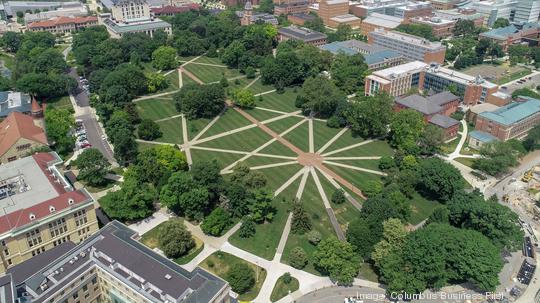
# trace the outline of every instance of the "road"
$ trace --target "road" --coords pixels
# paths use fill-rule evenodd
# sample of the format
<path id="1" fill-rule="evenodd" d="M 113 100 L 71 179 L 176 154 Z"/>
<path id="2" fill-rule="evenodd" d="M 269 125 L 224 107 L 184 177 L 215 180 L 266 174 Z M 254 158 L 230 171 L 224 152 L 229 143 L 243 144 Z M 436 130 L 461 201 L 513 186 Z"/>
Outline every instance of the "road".
<path id="1" fill-rule="evenodd" d="M 324 288 L 310 293 L 296 300 L 296 302 L 301 303 L 343 303 L 345 297 L 357 297 L 365 303 L 385 302 L 385 291 L 380 289 L 375 289 L 355 286 L 351 287 L 338 287 L 334 287 Z"/>
<path id="2" fill-rule="evenodd" d="M 520 79 L 518 79 L 501 85 L 501 89 L 502 92 L 510 94 L 516 90 L 522 88 L 526 87 L 529 88 L 532 86 L 534 87 L 540 84 L 540 71 L 534 71 L 533 73 L 522 78 L 528 79 L 528 77 L 531 77 L 531 80 L 528 80 L 521 84 L 516 81 Z M 502 87 L 506 87 L 506 89 L 503 89 Z"/>

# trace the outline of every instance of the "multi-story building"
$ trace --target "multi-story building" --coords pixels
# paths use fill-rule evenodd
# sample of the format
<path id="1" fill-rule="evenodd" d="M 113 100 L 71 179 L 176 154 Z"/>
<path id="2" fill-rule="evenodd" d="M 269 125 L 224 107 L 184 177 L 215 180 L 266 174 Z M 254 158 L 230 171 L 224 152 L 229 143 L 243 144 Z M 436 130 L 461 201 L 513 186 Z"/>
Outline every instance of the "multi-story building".
<path id="1" fill-rule="evenodd" d="M 429 64 L 434 63 L 443 64 L 444 62 L 446 47 L 439 42 L 431 42 L 426 39 L 404 33 L 393 31 L 389 31 L 382 29 L 376 29 L 368 34 L 368 43 L 388 48 L 398 52 L 408 59 L 422 61 Z"/>
<path id="2" fill-rule="evenodd" d="M 363 20 L 361 26 L 361 34 L 367 36 L 371 32 L 377 29 L 392 30 L 396 28 L 405 21 L 401 18 L 378 13 L 373 13 Z"/>
<path id="3" fill-rule="evenodd" d="M 486 0 L 482 1 L 473 2 L 469 5 L 473 8 L 480 14 L 484 16 L 484 25 L 491 27 L 498 18 L 502 18 L 510 20 L 514 20 L 515 13 L 518 2 L 518 0 Z"/>
<path id="4" fill-rule="evenodd" d="M 443 19 L 439 17 L 417 17 L 409 19 L 412 24 L 420 24 L 430 26 L 432 30 L 433 35 L 438 38 L 444 38 L 452 36 L 452 31 L 456 24 L 458 20 L 449 20 Z"/>
<path id="5" fill-rule="evenodd" d="M 55 17 L 49 20 L 32 22 L 27 25 L 28 31 L 46 31 L 55 34 L 68 34 L 83 28 L 94 26 L 98 25 L 98 18 L 93 16 L 79 17 L 68 17 L 63 16 L 59 17 Z"/>
<path id="6" fill-rule="evenodd" d="M 334 54 L 343 53 L 350 55 L 361 53 L 363 55 L 364 59 L 370 70 L 377 70 L 405 63 L 405 58 L 395 51 L 387 49 L 383 47 L 375 46 L 356 40 L 348 40 L 346 41 L 340 41 L 334 42 L 320 46 L 318 47 L 322 50 L 328 51 Z"/>
<path id="7" fill-rule="evenodd" d="M 372 14 L 377 13 L 397 17 L 406 20 L 410 18 L 421 16 L 432 16 L 432 7 L 430 2 L 417 2 L 406 0 L 364 0 L 359 4 L 354 3 L 350 7 L 351 12 L 356 16 L 362 18 L 366 18 Z"/>
<path id="8" fill-rule="evenodd" d="M 160 19 L 155 19 L 151 16 L 149 6 L 146 0 L 111 0 L 110 7 L 111 13 L 98 14 L 98 22 L 106 27 L 112 38 L 121 38 L 124 33 L 133 33 L 142 32 L 152 37 L 154 32 L 158 30 L 161 30 L 170 35 L 172 34 L 172 28 L 170 24 Z"/>
<path id="9" fill-rule="evenodd" d="M 45 131 L 37 125 L 32 117 L 19 112 L 12 112 L 0 124 L 0 164 L 14 161 L 25 156 L 34 149 L 41 147 L 47 147 L 48 143 Z"/>
<path id="10" fill-rule="evenodd" d="M 476 11 L 475 9 L 469 8 L 455 8 L 457 9 L 443 10 L 438 10 L 434 12 L 435 16 L 443 19 L 457 22 L 459 20 L 468 20 L 473 21 L 474 25 L 477 27 L 484 25 L 484 16 Z"/>
<path id="11" fill-rule="evenodd" d="M 171 5 L 165 5 L 158 7 L 151 7 L 150 9 L 151 15 L 155 17 L 168 16 L 173 16 L 180 13 L 187 12 L 193 10 L 193 11 L 197 11 L 200 9 L 200 5 L 196 3 L 185 3 L 187 4 Z"/>
<path id="12" fill-rule="evenodd" d="M 280 28 L 278 31 L 278 42 L 286 41 L 290 39 L 302 41 L 307 44 L 318 46 L 326 44 L 327 40 L 327 35 L 322 33 L 305 28 L 292 25 L 291 26 Z"/>
<path id="13" fill-rule="evenodd" d="M 244 11 L 236 11 L 235 14 L 240 18 L 241 26 L 245 26 L 260 22 L 265 23 L 273 24 L 274 25 L 278 25 L 278 21 L 275 16 L 267 13 L 253 13 L 253 8 L 250 1 L 247 1 L 244 7 Z"/>
<path id="14" fill-rule="evenodd" d="M 402 97 L 395 98 L 394 111 L 398 111 L 406 109 L 412 109 L 422 114 L 425 122 L 435 125 L 443 130 L 445 140 L 449 140 L 457 137 L 457 133 L 459 128 L 459 121 L 449 117 L 456 111 L 460 101 L 460 98 L 447 91 L 426 97 L 416 94 L 400 98 Z"/>
<path id="15" fill-rule="evenodd" d="M 479 36 L 482 38 L 488 39 L 498 44 L 502 47 L 504 51 L 507 51 L 508 47 L 513 44 L 517 44 L 521 43 L 525 40 L 538 41 L 540 34 L 540 22 L 535 23 L 513 24 L 506 27 L 499 28 L 493 29 L 489 31 L 481 33 Z"/>
<path id="16" fill-rule="evenodd" d="M 31 98 L 28 94 L 19 92 L 9 91 L 2 91 L 0 94 L 0 119 L 5 117 L 12 112 L 30 113 L 31 109 Z"/>
<path id="17" fill-rule="evenodd" d="M 305 24 L 305 22 L 310 21 L 315 19 L 315 16 L 305 13 L 293 13 L 295 14 L 291 14 L 287 15 L 287 20 L 291 22 L 293 24 L 301 26 Z"/>
<path id="18" fill-rule="evenodd" d="M 62 161 L 55 152 L 49 153 L 39 153 L 0 165 L 0 272 L 4 272 L 9 268 L 53 248 L 64 242 L 69 241 L 79 243 L 98 230 L 98 225 L 95 213 L 94 201 L 90 195 L 85 189 L 75 190 L 66 180 L 57 167 Z"/>
<path id="19" fill-rule="evenodd" d="M 73 3 L 68 2 L 67 4 L 57 8 L 57 9 L 49 11 L 45 11 L 36 13 L 25 13 L 24 19 L 26 24 L 33 22 L 40 21 L 48 20 L 55 17 L 71 17 L 84 16 L 88 15 L 88 11 L 86 7 L 81 3 L 77 2 Z"/>
<path id="20" fill-rule="evenodd" d="M 519 23 L 534 22 L 538 22 L 540 17 L 540 0 L 521 0 L 518 1 L 513 21 Z"/>
<path id="21" fill-rule="evenodd" d="M 505 141 L 516 138 L 521 138 L 525 137 L 530 129 L 540 124 L 540 100 L 528 97 L 521 97 L 525 102 L 515 102 L 499 108 L 493 111 L 479 113 L 476 119 L 475 130 L 481 132 L 487 133 L 501 141 Z"/>
<path id="22" fill-rule="evenodd" d="M 335 28 L 342 24 L 347 24 L 354 28 L 360 27 L 361 19 L 349 13 L 349 0 L 321 0 L 318 4 L 314 4 L 313 7 L 316 12 L 321 18 L 326 26 Z"/>
<path id="23" fill-rule="evenodd" d="M 467 1 L 457 0 L 430 0 L 430 1 L 432 5 L 435 10 L 445 10 L 454 8 L 460 5 L 460 3 L 465 2 Z"/>
<path id="24" fill-rule="evenodd" d="M 301 14 L 305 14 L 308 12 L 309 4 L 309 0 L 274 0 L 274 15 L 278 16 L 280 15 Z"/>
<path id="25" fill-rule="evenodd" d="M 425 91 L 432 91 L 436 93 L 447 91 L 450 85 L 455 86 L 457 92 L 461 97 L 463 102 L 467 105 L 474 105 L 478 103 L 490 102 L 490 96 L 498 92 L 498 86 L 481 78 L 480 76 L 474 77 L 452 70 L 435 65 L 429 65 L 419 61 L 414 61 L 405 64 L 377 71 L 373 73 L 365 78 L 365 91 L 366 95 L 373 95 L 381 90 L 386 92 L 390 95 L 396 97 L 404 95 L 414 88 Z"/>
<path id="26" fill-rule="evenodd" d="M 172 261 L 162 256 L 136 241 L 137 234 L 121 223 L 113 221 L 77 246 L 65 243 L 50 251 L 41 254 L 30 260 L 10 268 L 5 276 L 0 278 L 4 287 L 0 288 L 0 298 L 5 297 L 7 302 L 41 302 L 92 303 L 96 302 L 119 303 L 144 303 L 148 302 L 165 303 L 179 302 L 194 303 L 231 303 L 231 292 L 227 282 L 201 268 L 188 272 Z"/>
<path id="27" fill-rule="evenodd" d="M 498 85 L 495 84 L 484 79 L 479 75 L 475 77 L 436 65 L 426 67 L 424 79 L 424 90 L 431 90 L 435 92 L 441 92 L 447 90 L 449 85 L 455 86 L 465 105 L 474 105 L 478 103 L 489 102 L 490 95 L 498 92 Z"/>
<path id="28" fill-rule="evenodd" d="M 421 89 L 424 83 L 424 71 L 427 66 L 425 63 L 418 61 L 415 61 L 373 72 L 365 78 L 365 94 L 372 96 L 377 94 L 378 92 L 383 91 L 394 97 L 402 96 L 408 93 L 414 88 Z"/>

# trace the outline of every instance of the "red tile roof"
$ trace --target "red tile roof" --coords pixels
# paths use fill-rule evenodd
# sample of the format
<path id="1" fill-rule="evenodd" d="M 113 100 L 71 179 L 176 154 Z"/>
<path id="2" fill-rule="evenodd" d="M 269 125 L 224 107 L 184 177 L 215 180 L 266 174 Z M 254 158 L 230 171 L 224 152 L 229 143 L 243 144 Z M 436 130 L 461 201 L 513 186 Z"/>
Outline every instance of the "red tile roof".
<path id="1" fill-rule="evenodd" d="M 0 155 L 4 155 L 20 138 L 23 138 L 44 144 L 47 144 L 47 139 L 43 129 L 35 125 L 32 117 L 18 112 L 12 112 L 7 117 L 7 118 L 0 123 Z"/>
<path id="2" fill-rule="evenodd" d="M 51 27 L 68 24 L 83 24 L 93 22 L 97 22 L 97 17 L 93 16 L 81 17 L 71 17 L 59 16 L 61 17 L 50 18 L 52 19 L 41 21 L 33 22 L 28 24 L 28 28 L 44 28 Z"/>
<path id="3" fill-rule="evenodd" d="M 168 14 L 173 14 L 185 12 L 192 10 L 199 10 L 200 6 L 196 3 L 192 3 L 182 6 L 173 6 L 169 5 L 160 7 L 155 7 L 150 9 L 152 13 L 157 14 L 155 15 Z"/>
<path id="4" fill-rule="evenodd" d="M 56 160 L 56 159 L 51 153 L 37 153 L 32 156 L 37 164 L 40 168 L 42 173 L 46 175 L 50 183 L 55 189 L 59 195 L 58 196 L 36 204 L 30 207 L 22 209 L 0 216 L 0 234 L 7 232 L 13 229 L 21 227 L 27 224 L 47 217 L 52 214 L 57 213 L 86 201 L 89 199 L 83 192 L 79 190 L 67 192 L 63 186 L 57 182 L 50 175 L 47 170 L 49 162 Z M 51 207 L 55 208 L 53 212 L 51 212 Z M 34 219 L 30 219 L 33 214 Z"/>

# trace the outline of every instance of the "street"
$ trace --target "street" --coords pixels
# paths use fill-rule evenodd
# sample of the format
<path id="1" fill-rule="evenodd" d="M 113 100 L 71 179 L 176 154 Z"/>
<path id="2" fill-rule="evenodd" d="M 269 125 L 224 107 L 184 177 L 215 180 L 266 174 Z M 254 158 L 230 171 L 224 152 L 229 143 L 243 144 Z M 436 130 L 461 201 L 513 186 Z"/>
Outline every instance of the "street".
<path id="1" fill-rule="evenodd" d="M 352 286 L 354 287 L 334 287 L 324 288 L 310 293 L 295 301 L 301 303 L 343 303 L 346 297 L 357 297 L 365 303 L 385 302 L 385 294 L 384 290 L 380 290 L 362 287 Z"/>

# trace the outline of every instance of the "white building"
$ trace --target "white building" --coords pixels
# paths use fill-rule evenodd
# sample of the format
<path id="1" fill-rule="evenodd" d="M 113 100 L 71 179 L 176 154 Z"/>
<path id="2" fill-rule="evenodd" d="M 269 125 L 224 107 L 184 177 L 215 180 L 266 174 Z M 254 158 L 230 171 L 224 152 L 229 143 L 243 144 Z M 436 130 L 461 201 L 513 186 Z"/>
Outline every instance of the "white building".
<path id="1" fill-rule="evenodd" d="M 57 17 L 71 17 L 84 16 L 88 15 L 88 11 L 86 7 L 82 3 L 74 2 L 67 2 L 66 4 L 54 10 L 40 12 L 38 13 L 25 13 L 24 19 L 26 24 L 33 22 L 47 20 Z"/>
<path id="2" fill-rule="evenodd" d="M 518 0 L 516 11 L 515 10 L 514 22 L 524 23 L 525 22 L 538 22 L 540 14 L 540 0 Z"/>
<path id="3" fill-rule="evenodd" d="M 523 0 L 490 0 L 486 1 L 480 1 L 472 3 L 471 6 L 477 10 L 477 12 L 484 16 L 484 21 L 486 26 L 492 26 L 496 19 L 500 18 L 504 18 L 509 20 L 513 20 L 513 14 L 515 11 L 519 1 L 525 1 Z"/>

